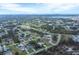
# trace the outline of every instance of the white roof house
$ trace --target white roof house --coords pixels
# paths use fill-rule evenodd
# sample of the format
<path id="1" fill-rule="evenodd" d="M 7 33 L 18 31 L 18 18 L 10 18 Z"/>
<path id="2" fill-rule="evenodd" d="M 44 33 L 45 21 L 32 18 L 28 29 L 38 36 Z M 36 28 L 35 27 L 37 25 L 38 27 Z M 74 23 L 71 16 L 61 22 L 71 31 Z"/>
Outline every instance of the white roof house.
<path id="1" fill-rule="evenodd" d="M 79 35 L 73 35 L 72 38 L 74 42 L 79 42 Z"/>
<path id="2" fill-rule="evenodd" d="M 19 44 L 18 47 L 20 49 L 23 51 L 25 50 L 25 46 L 23 44 Z"/>

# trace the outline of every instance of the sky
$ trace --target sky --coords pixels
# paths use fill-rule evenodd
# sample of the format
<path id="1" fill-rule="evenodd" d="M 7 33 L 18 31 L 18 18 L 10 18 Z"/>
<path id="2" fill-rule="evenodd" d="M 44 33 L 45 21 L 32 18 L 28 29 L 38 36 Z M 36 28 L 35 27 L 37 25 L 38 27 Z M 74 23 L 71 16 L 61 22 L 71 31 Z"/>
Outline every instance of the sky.
<path id="1" fill-rule="evenodd" d="M 79 3 L 0 3 L 0 14 L 79 14 Z"/>

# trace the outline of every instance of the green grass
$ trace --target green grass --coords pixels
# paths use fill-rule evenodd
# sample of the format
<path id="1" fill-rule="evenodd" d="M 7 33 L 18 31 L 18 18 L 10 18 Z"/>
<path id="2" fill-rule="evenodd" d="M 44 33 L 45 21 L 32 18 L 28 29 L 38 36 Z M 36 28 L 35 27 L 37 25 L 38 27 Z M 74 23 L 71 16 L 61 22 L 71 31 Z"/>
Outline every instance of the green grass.
<path id="1" fill-rule="evenodd" d="M 16 51 L 19 55 L 24 55 L 28 53 L 22 51 L 18 48 L 17 48 L 14 46 L 9 46 L 9 47 L 12 51 L 12 52 L 15 56 Z"/>

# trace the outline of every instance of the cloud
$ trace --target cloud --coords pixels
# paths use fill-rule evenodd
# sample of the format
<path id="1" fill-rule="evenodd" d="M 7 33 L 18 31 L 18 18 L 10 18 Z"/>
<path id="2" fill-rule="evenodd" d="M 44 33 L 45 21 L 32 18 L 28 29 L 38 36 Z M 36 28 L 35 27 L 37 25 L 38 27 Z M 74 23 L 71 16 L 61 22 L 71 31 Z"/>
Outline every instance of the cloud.
<path id="1" fill-rule="evenodd" d="M 30 13 L 34 13 L 34 9 L 30 7 L 22 7 L 18 4 L 0 4 L 1 8 L 5 10 L 13 11 L 18 12 Z"/>
<path id="2" fill-rule="evenodd" d="M 18 13 L 17 12 L 21 13 L 34 14 L 39 14 L 52 13 L 59 13 L 63 11 L 73 10 L 71 9 L 75 8 L 79 6 L 79 4 L 66 4 L 68 3 L 64 4 L 62 3 L 56 4 L 52 4 L 46 3 L 42 4 L 42 6 L 40 6 L 41 4 L 38 3 L 38 7 L 35 7 L 36 5 L 28 7 L 26 3 L 24 7 L 22 7 L 22 4 L 15 4 L 7 3 L 3 3 L 5 4 L 0 4 L 0 9 L 8 10 L 14 12 Z M 31 5 L 30 3 L 29 5 Z M 32 5 L 33 5 L 33 4 L 32 3 Z"/>
<path id="3" fill-rule="evenodd" d="M 79 3 L 79 1 L 77 0 L 0 0 L 1 3 Z"/>
<path id="4" fill-rule="evenodd" d="M 48 4 L 47 7 L 48 9 L 47 10 L 52 12 L 52 11 L 56 13 L 60 12 L 65 11 L 71 10 L 79 6 L 79 4 L 65 4 L 61 3 L 63 4 Z"/>

